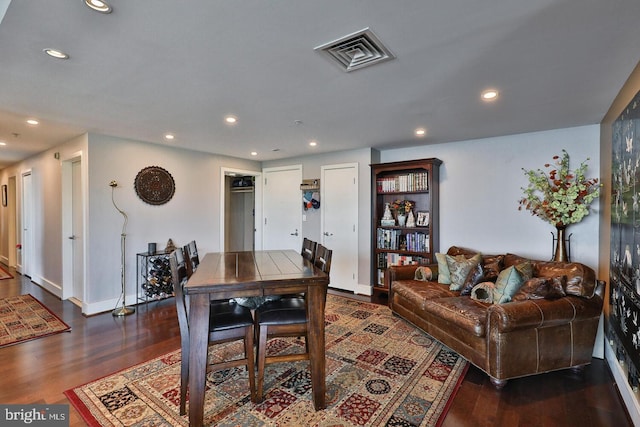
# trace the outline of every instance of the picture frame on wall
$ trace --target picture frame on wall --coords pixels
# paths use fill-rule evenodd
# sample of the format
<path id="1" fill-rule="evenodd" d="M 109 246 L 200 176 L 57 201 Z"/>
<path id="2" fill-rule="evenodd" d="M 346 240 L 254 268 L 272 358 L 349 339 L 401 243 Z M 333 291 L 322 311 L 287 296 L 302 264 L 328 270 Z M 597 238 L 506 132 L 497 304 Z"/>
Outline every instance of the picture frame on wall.
<path id="1" fill-rule="evenodd" d="M 418 211 L 417 213 L 416 226 L 423 227 L 427 227 L 429 224 L 429 212 L 427 211 Z"/>
<path id="2" fill-rule="evenodd" d="M 5 184 L 6 185 L 2 185 L 2 206 L 6 207 L 7 205 L 7 185 Z"/>

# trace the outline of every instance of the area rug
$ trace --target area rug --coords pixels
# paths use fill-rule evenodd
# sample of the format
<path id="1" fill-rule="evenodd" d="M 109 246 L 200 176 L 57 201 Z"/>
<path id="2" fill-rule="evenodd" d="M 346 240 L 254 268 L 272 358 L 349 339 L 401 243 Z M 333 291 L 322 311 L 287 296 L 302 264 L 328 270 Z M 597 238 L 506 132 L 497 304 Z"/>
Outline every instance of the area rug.
<path id="1" fill-rule="evenodd" d="M 265 375 L 265 400 L 259 404 L 250 403 L 247 370 L 240 368 L 210 373 L 207 379 L 204 422 L 211 426 L 439 426 L 468 368 L 467 362 L 458 355 L 408 323 L 392 315 L 388 307 L 328 295 L 326 314 L 326 359 L 327 409 L 315 412 L 313 408 L 308 362 L 296 362 L 268 365 Z M 188 425 L 188 415 L 179 416 L 180 351 L 175 351 L 144 363 L 66 391 L 65 395 L 82 416 L 89 426 L 139 425 Z M 268 351 L 272 354 L 290 352 L 303 347 L 305 343 L 297 338 L 277 339 L 269 340 Z M 241 353 L 241 343 L 229 343 L 210 349 L 210 357 L 217 359 Z"/>
<path id="2" fill-rule="evenodd" d="M 12 276 L 6 269 L 1 266 L 0 267 L 0 280 L 9 279 L 13 278 L 13 274 Z"/>
<path id="3" fill-rule="evenodd" d="M 28 294 L 11 297 L 0 298 L 0 348 L 70 330 L 72 329 L 54 314 L 45 306 L 33 296 Z"/>

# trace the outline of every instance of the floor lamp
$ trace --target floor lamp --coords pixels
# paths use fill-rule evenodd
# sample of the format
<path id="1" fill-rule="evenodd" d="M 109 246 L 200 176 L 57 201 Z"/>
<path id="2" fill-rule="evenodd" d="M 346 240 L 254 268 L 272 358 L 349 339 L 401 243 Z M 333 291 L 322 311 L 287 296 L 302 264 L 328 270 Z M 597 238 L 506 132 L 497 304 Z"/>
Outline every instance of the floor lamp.
<path id="1" fill-rule="evenodd" d="M 114 199 L 114 189 L 119 185 L 114 179 L 109 185 L 112 187 L 112 202 L 116 210 L 123 215 L 124 219 L 121 235 L 121 293 L 122 307 L 116 307 L 112 312 L 112 316 L 124 316 L 129 315 L 135 312 L 135 309 L 131 307 L 127 307 L 125 301 L 126 290 L 125 283 L 125 253 L 126 233 L 126 229 L 128 218 L 125 212 L 118 208 Z"/>

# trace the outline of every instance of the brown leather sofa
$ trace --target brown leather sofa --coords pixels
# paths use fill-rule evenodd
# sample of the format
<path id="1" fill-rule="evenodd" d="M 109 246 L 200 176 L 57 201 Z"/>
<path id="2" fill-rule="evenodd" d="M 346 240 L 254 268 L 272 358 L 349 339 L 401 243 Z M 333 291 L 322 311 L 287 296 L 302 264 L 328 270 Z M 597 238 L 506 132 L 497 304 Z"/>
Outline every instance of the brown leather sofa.
<path id="1" fill-rule="evenodd" d="M 519 300 L 500 304 L 481 302 L 468 296 L 461 296 L 459 291 L 451 291 L 448 286 L 437 282 L 438 265 L 434 264 L 429 266 L 433 274 L 430 281 L 413 280 L 417 266 L 400 266 L 390 268 L 386 276 L 389 286 L 389 306 L 394 313 L 402 317 L 461 355 L 470 362 L 488 374 L 494 386 L 502 389 L 509 379 L 568 368 L 580 368 L 590 363 L 599 320 L 603 305 L 604 282 L 596 280 L 594 270 L 582 264 L 538 261 L 531 260 L 533 277 L 548 278 L 567 277 L 562 284 L 565 296 L 552 299 L 526 296 Z M 483 255 L 481 263 L 501 261 L 501 270 L 527 260 L 522 257 L 511 254 L 495 256 Z M 446 253 L 451 256 L 460 255 L 469 258 L 478 252 L 454 246 Z"/>

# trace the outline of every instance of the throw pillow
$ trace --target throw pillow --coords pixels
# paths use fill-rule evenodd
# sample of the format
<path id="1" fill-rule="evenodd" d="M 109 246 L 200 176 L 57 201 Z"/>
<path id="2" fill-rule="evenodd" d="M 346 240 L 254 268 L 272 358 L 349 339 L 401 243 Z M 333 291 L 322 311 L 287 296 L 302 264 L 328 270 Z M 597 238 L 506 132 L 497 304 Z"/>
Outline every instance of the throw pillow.
<path id="1" fill-rule="evenodd" d="M 470 294 L 470 298 L 477 301 L 486 303 L 490 303 L 490 304 L 494 302 L 493 297 L 494 296 L 495 284 L 492 282 L 482 282 L 473 287 Z"/>
<path id="2" fill-rule="evenodd" d="M 500 271 L 502 270 L 503 266 L 504 255 L 497 255 L 493 256 L 485 256 L 483 259 L 484 279 L 488 281 L 495 281 Z"/>
<path id="3" fill-rule="evenodd" d="M 473 287 L 485 280 L 485 270 L 482 263 L 478 263 L 468 274 L 466 278 L 460 293 L 461 296 L 470 295 Z"/>
<path id="4" fill-rule="evenodd" d="M 429 267 L 423 266 L 418 266 L 416 270 L 414 276 L 414 280 L 423 281 L 428 281 L 432 279 L 432 271 Z"/>
<path id="5" fill-rule="evenodd" d="M 479 253 L 468 259 L 463 256 L 452 257 L 446 254 L 446 258 L 447 264 L 450 274 L 451 283 L 449 289 L 453 291 L 460 291 L 463 287 L 467 276 L 472 269 L 476 267 L 477 264 L 481 262 L 482 258 L 481 254 Z"/>
<path id="6" fill-rule="evenodd" d="M 511 266 L 499 273 L 495 286 L 494 293 L 494 303 L 501 304 L 509 302 L 524 282 L 521 274 L 515 266 Z"/>
<path id="7" fill-rule="evenodd" d="M 526 261 L 519 264 L 516 264 L 515 267 L 522 276 L 523 280 L 523 281 L 527 281 L 533 277 L 533 265 L 530 261 Z"/>
<path id="8" fill-rule="evenodd" d="M 438 283 L 445 284 L 451 284 L 450 274 L 446 259 L 446 254 L 440 253 L 435 254 L 438 267 Z"/>
<path id="9" fill-rule="evenodd" d="M 566 283 L 566 276 L 559 276 L 561 277 L 548 278 L 538 277 L 527 280 L 513 297 L 513 301 L 521 301 L 529 299 L 556 299 L 566 296 L 563 285 Z"/>

